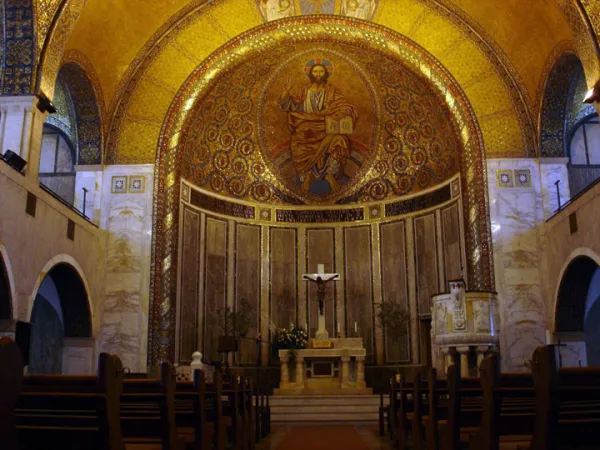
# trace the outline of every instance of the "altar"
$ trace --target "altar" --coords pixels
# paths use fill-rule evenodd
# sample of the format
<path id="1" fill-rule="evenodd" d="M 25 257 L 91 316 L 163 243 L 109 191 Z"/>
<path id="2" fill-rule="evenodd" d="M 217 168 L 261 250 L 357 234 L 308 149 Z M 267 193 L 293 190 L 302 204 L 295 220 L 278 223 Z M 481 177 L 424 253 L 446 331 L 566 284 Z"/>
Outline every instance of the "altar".
<path id="1" fill-rule="evenodd" d="M 330 342 L 329 348 L 310 348 L 316 340 L 310 339 L 309 348 L 292 350 L 279 350 L 279 355 L 281 366 L 280 388 L 275 389 L 275 395 L 371 395 L 373 390 L 367 387 L 365 381 L 365 367 L 364 363 L 366 354 L 362 338 L 339 338 L 327 340 Z"/>

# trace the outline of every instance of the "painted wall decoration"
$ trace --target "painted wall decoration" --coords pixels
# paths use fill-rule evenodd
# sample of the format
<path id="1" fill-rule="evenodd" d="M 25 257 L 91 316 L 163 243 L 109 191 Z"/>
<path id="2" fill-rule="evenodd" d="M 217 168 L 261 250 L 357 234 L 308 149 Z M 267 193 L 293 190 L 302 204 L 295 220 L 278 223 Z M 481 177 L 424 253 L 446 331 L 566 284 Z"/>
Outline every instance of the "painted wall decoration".
<path id="1" fill-rule="evenodd" d="M 365 20 L 371 20 L 375 12 L 379 0 L 257 0 L 259 8 L 263 17 L 266 22 L 279 19 L 298 15 L 317 14 L 335 14 Z"/>
<path id="2" fill-rule="evenodd" d="M 451 123 L 450 114 L 428 83 L 396 61 L 382 54 L 344 43 L 305 43 L 299 42 L 280 46 L 246 61 L 218 79 L 195 107 L 195 111 L 185 127 L 180 163 L 182 176 L 197 185 L 216 193 L 244 200 L 266 203 L 301 205 L 312 204 L 346 204 L 382 200 L 423 190 L 443 182 L 458 172 L 459 139 Z"/>

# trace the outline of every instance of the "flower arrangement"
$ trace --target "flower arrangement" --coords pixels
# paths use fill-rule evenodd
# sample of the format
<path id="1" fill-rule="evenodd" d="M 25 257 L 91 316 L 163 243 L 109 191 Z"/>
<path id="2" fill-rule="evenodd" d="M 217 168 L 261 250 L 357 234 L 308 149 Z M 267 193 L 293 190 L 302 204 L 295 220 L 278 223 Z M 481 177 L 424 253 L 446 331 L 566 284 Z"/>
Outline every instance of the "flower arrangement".
<path id="1" fill-rule="evenodd" d="M 291 323 L 289 329 L 281 328 L 276 329 L 274 343 L 273 341 L 274 346 L 277 350 L 286 349 L 302 349 L 306 347 L 308 340 L 307 332 L 303 329 L 297 328 Z"/>

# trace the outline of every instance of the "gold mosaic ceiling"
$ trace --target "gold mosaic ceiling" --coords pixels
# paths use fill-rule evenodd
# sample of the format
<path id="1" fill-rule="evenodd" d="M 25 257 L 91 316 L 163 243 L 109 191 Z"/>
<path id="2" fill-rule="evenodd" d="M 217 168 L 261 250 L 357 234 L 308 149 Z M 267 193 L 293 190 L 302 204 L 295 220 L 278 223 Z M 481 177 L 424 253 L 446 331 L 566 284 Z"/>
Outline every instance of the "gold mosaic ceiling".
<path id="1" fill-rule="evenodd" d="M 540 92 L 556 48 L 574 48 L 572 32 L 560 8 L 548 0 L 528 0 L 526 9 L 520 0 L 489 2 L 475 0 L 379 0 L 373 9 L 372 21 L 405 35 L 426 49 L 448 69 L 461 86 L 472 104 L 482 131 L 488 157 L 509 157 L 534 156 L 537 149 L 535 126 L 537 121 Z M 127 0 L 88 0 L 76 28 L 67 45 L 67 50 L 77 50 L 85 54 L 95 69 L 105 98 L 110 105 L 108 114 L 115 117 L 108 133 L 107 163 L 153 163 L 160 129 L 166 113 L 177 91 L 194 69 L 211 53 L 239 34 L 263 23 L 266 16 L 256 0 L 216 0 L 211 2 L 175 0 Z M 311 0 L 294 0 L 298 12 Z M 334 13 L 342 13 L 342 0 L 330 0 L 336 4 Z"/>

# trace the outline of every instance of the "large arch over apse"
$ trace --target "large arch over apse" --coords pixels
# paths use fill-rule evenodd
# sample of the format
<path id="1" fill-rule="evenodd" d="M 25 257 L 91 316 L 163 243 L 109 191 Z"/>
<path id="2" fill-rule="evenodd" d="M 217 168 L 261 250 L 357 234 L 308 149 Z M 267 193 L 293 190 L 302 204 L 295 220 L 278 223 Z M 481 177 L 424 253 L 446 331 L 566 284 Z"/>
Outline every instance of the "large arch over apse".
<path id="1" fill-rule="evenodd" d="M 452 120 L 461 137 L 460 161 L 462 190 L 464 197 L 463 211 L 467 252 L 467 276 L 470 289 L 486 291 L 494 290 L 484 145 L 480 129 L 472 107 L 455 79 L 432 55 L 412 41 L 384 27 L 332 17 L 324 17 L 309 22 L 292 19 L 279 21 L 258 27 L 237 37 L 208 57 L 192 74 L 184 84 L 173 101 L 164 121 L 157 150 L 153 242 L 148 359 L 150 365 L 173 358 L 174 345 L 177 262 L 177 245 L 179 181 L 179 165 L 178 148 L 184 127 L 195 103 L 207 92 L 214 80 L 257 52 L 264 56 L 271 45 L 295 40 L 297 27 L 301 25 L 303 42 L 335 41 L 356 44 L 357 36 L 363 36 L 362 43 L 374 51 L 396 59 L 407 68 L 426 79 L 440 98 L 452 113 Z M 347 33 L 336 32 L 342 25 Z"/>
<path id="2" fill-rule="evenodd" d="M 32 322 L 29 372 L 36 374 L 54 374 L 62 372 L 62 355 L 64 338 L 77 337 L 92 337 L 92 321 L 88 295 L 83 281 L 74 267 L 67 263 L 58 263 L 46 274 L 41 283 L 35 297 L 30 320 Z"/>

